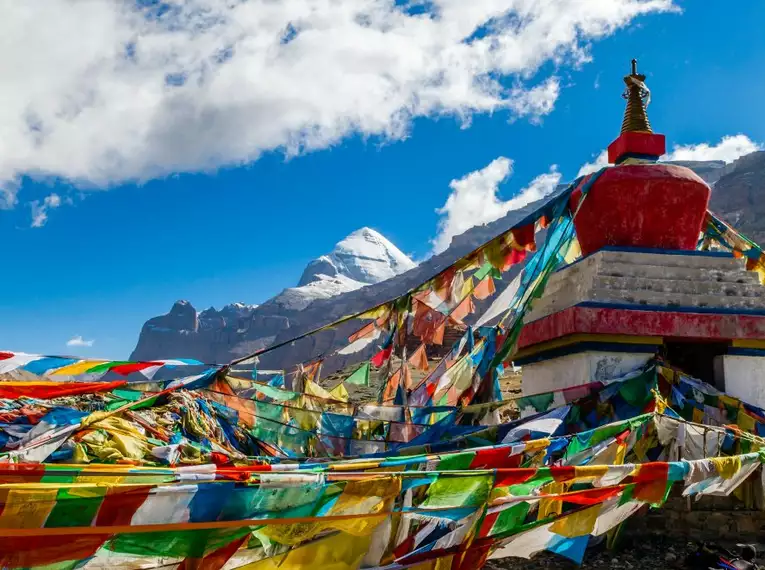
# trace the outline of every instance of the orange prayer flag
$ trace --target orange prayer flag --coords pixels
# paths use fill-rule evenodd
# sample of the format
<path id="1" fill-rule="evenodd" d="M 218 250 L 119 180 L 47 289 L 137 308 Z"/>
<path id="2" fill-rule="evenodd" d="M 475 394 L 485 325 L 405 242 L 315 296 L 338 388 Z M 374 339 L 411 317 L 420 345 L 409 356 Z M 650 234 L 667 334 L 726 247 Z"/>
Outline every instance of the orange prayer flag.
<path id="1" fill-rule="evenodd" d="M 432 309 L 423 302 L 417 301 L 414 303 L 415 309 L 415 316 L 412 329 L 413 334 L 421 339 L 423 343 L 430 344 L 435 343 L 440 345 L 443 341 L 443 335 L 447 318 L 441 313 Z"/>
<path id="2" fill-rule="evenodd" d="M 385 402 L 389 402 L 394 400 L 400 382 L 402 377 L 402 369 L 400 368 L 389 377 L 387 381 L 383 393 L 382 400 L 385 404 Z"/>
<path id="3" fill-rule="evenodd" d="M 371 322 L 366 325 L 348 337 L 348 342 L 351 343 L 359 339 L 369 335 L 373 333 L 375 329 L 375 322 Z"/>
<path id="4" fill-rule="evenodd" d="M 429 369 L 427 356 L 426 351 L 426 346 L 423 342 L 415 351 L 408 360 L 409 364 L 410 364 L 416 369 L 422 371 L 428 371 Z"/>
<path id="5" fill-rule="evenodd" d="M 403 366 L 403 377 L 402 379 L 403 385 L 406 390 L 411 390 L 413 386 L 413 380 L 411 375 L 411 371 L 408 364 L 406 362 Z"/>
<path id="6" fill-rule="evenodd" d="M 468 296 L 453 310 L 450 316 L 454 321 L 460 322 L 467 316 L 475 311 L 475 306 L 472 297 Z"/>
<path id="7" fill-rule="evenodd" d="M 438 345 L 442 345 L 444 337 L 446 325 L 446 319 L 444 319 L 441 324 L 441 325 L 436 328 L 433 334 L 432 339 L 432 343 Z"/>
<path id="8" fill-rule="evenodd" d="M 442 299 L 448 299 L 456 273 L 456 268 L 453 266 L 446 270 L 433 281 L 433 291 Z"/>
<path id="9" fill-rule="evenodd" d="M 492 276 L 487 276 L 477 285 L 473 292 L 476 299 L 482 300 L 487 298 L 494 294 L 496 291 Z"/>

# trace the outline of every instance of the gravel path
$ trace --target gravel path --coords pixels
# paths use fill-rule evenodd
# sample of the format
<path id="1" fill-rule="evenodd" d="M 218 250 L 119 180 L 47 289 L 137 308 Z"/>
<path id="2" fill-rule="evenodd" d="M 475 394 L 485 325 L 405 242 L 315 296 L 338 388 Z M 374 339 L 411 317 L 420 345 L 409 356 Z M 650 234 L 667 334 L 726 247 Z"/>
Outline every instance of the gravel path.
<path id="1" fill-rule="evenodd" d="M 626 536 L 623 543 L 617 551 L 610 551 L 600 546 L 588 549 L 583 564 L 579 566 L 564 558 L 548 553 L 541 553 L 530 560 L 514 558 L 488 562 L 485 567 L 488 570 L 571 570 L 579 568 L 583 570 L 628 570 L 686 568 L 683 563 L 687 555 L 696 550 L 696 545 L 680 540 L 671 541 L 660 538 L 636 538 L 631 540 Z M 735 545 L 725 545 L 736 553 Z M 762 565 L 762 559 L 757 561 Z"/>

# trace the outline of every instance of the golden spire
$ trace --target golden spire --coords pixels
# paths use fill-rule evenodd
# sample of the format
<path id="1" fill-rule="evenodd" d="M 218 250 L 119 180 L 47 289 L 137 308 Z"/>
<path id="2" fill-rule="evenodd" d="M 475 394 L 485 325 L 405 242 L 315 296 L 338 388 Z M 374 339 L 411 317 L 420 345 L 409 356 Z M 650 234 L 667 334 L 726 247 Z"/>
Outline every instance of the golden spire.
<path id="1" fill-rule="evenodd" d="M 631 74 L 623 78 L 627 86 L 623 96 L 627 100 L 627 104 L 621 129 L 621 133 L 634 132 L 653 133 L 646 112 L 646 108 L 647 104 L 650 99 L 650 92 L 647 88 L 644 83 L 646 76 L 637 73 L 637 59 L 632 59 L 631 63 L 632 65 Z"/>

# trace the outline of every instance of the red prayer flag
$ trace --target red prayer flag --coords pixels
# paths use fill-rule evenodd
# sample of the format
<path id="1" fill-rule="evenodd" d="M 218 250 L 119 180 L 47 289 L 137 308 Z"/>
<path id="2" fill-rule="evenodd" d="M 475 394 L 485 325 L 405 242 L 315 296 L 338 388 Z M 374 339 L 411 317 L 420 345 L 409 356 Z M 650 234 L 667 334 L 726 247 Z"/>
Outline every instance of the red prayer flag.
<path id="1" fill-rule="evenodd" d="M 532 478 L 539 471 L 535 468 L 519 468 L 515 469 L 509 469 L 505 471 L 499 471 L 496 476 L 495 485 L 497 487 L 509 486 L 523 483 Z"/>
<path id="2" fill-rule="evenodd" d="M 106 383 L 94 382 L 85 383 L 75 382 L 0 382 L 0 398 L 16 399 L 22 396 L 39 399 L 48 399 L 81 394 L 110 391 L 126 384 L 125 380 Z"/>
<path id="3" fill-rule="evenodd" d="M 510 456 L 511 448 L 504 445 L 504 447 L 479 449 L 470 464 L 469 469 L 483 469 L 506 468 L 517 467 L 523 455 L 517 454 Z"/>
<path id="4" fill-rule="evenodd" d="M 29 536 L 22 538 L 12 536 L 0 537 L 0 568 L 26 568 L 44 566 L 72 560 L 91 558 L 98 550 L 111 536 L 107 534 L 101 534 L 74 536 L 70 535 L 52 536 Z"/>
<path id="5" fill-rule="evenodd" d="M 6 463 L 0 463 L 0 484 L 19 483 L 35 483 L 41 481 L 45 473 L 45 466 L 41 464 L 36 464 L 22 463 L 18 464 Z M 0 513 L 2 509 L 0 506 Z"/>
<path id="6" fill-rule="evenodd" d="M 505 267 L 508 268 L 513 265 L 517 264 L 521 262 L 525 259 L 527 254 L 526 250 L 518 250 L 514 249 L 505 257 Z"/>
<path id="7" fill-rule="evenodd" d="M 103 499 L 94 524 L 96 526 L 115 526 L 130 525 L 133 516 L 140 506 L 144 503 L 152 488 L 150 485 L 135 485 L 137 486 L 127 488 L 118 486 L 111 486 Z"/>
<path id="8" fill-rule="evenodd" d="M 557 466 L 555 467 L 550 467 L 550 474 L 556 482 L 561 482 L 573 479 L 575 476 L 575 466 Z"/>
<path id="9" fill-rule="evenodd" d="M 380 368 L 387 362 L 391 355 L 393 350 L 393 346 L 392 345 L 379 351 L 371 360 L 371 362 L 375 367 Z"/>
<path id="10" fill-rule="evenodd" d="M 536 251 L 535 236 L 535 227 L 534 222 L 525 226 L 519 228 L 515 228 L 511 230 L 514 240 L 520 247 L 529 251 Z"/>
<path id="11" fill-rule="evenodd" d="M 636 483 L 633 494 L 633 498 L 650 503 L 658 503 L 662 501 L 666 492 L 668 481 L 668 471 L 669 465 L 665 462 L 656 462 L 641 465 L 634 479 Z"/>
<path id="12" fill-rule="evenodd" d="M 126 376 L 134 372 L 137 372 L 153 366 L 160 366 L 163 364 L 159 362 L 137 362 L 128 364 L 118 365 L 111 368 L 110 371 L 121 375 Z"/>
<path id="13" fill-rule="evenodd" d="M 562 501 L 579 505 L 594 505 L 602 502 L 621 493 L 625 487 L 624 485 L 610 487 L 589 489 L 581 491 L 565 494 L 559 497 Z"/>

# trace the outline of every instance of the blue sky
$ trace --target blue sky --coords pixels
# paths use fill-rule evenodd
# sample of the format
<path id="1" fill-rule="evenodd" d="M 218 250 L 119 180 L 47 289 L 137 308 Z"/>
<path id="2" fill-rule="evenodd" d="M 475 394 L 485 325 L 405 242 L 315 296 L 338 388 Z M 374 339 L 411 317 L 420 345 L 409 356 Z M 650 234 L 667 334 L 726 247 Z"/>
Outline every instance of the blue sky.
<path id="1" fill-rule="evenodd" d="M 543 61 L 526 74 L 507 73 L 499 79 L 507 88 L 528 81 L 531 86 L 555 75 L 560 89 L 551 110 L 537 118 L 505 109 L 464 113 L 469 121 L 424 110 L 406 123 L 406 133 L 379 134 L 374 127 L 355 128 L 287 158 L 282 145 L 261 143 L 248 161 L 232 150 L 213 113 L 205 128 L 214 132 L 205 147 L 213 158 L 169 159 L 158 168 L 99 169 L 110 158 L 86 146 L 74 148 L 69 162 L 93 155 L 90 163 L 79 172 L 42 155 L 51 136 L 24 154 L 24 162 L 5 173 L 5 188 L 12 188 L 15 204 L 0 210 L 0 239 L 4 245 L 4 277 L 0 282 L 0 348 L 54 354 L 69 353 L 116 358 L 129 356 L 144 320 L 167 311 L 176 299 L 189 299 L 198 310 L 237 301 L 258 303 L 296 283 L 305 264 L 360 226 L 374 227 L 416 260 L 430 254 L 440 218 L 436 211 L 451 194 L 450 182 L 482 169 L 501 156 L 513 160 L 512 174 L 498 188 L 498 198 L 506 201 L 555 164 L 564 181 L 574 178 L 582 164 L 589 162 L 618 134 L 623 108 L 621 79 L 636 56 L 654 97 L 648 111 L 654 129 L 667 135 L 669 146 L 707 143 L 715 147 L 724 136 L 743 134 L 756 144 L 765 142 L 765 76 L 759 72 L 765 59 L 764 2 L 744 0 L 724 6 L 710 2 L 675 2 L 682 12 L 651 13 L 631 18 L 625 26 L 602 37 L 581 39 L 590 61 L 577 64 L 575 55 Z M 61 204 L 47 209 L 47 218 L 32 228 L 33 203 L 55 194 Z M 0 150 L 12 151 L 16 142 L 1 125 L 15 117 L 0 114 Z M 108 143 L 111 123 L 77 124 L 77 130 L 102 129 Z M 67 347 L 67 341 L 78 335 L 94 341 L 92 346 Z M 267 115 L 251 126 L 253 134 L 269 129 Z M 105 109 L 120 102 L 104 93 L 96 96 Z M 183 146 L 190 132 L 181 132 L 166 144 Z M 46 119 L 38 130 L 26 109 L 27 130 L 45 132 Z M 126 136 L 124 146 L 141 145 L 144 139 Z M 60 136 L 78 136 L 78 131 L 63 131 Z M 65 139 L 57 155 L 68 153 Z M 152 153 L 157 156 L 157 140 L 152 140 Z"/>

